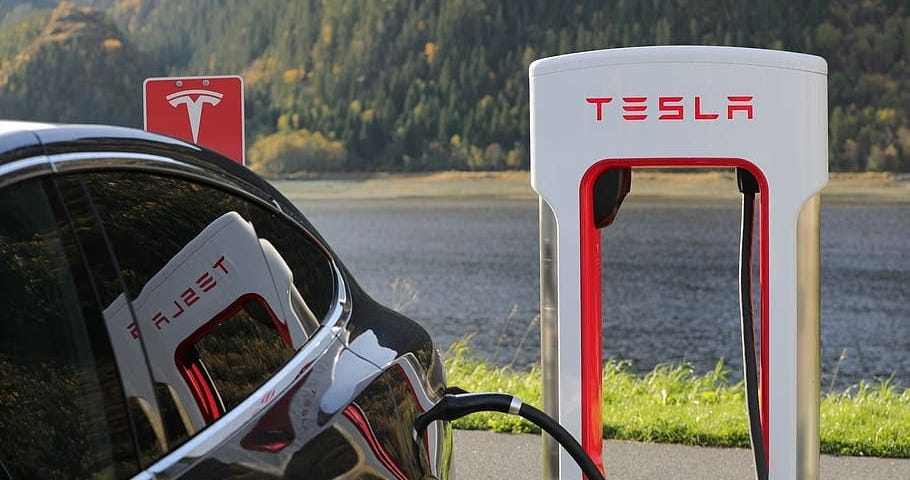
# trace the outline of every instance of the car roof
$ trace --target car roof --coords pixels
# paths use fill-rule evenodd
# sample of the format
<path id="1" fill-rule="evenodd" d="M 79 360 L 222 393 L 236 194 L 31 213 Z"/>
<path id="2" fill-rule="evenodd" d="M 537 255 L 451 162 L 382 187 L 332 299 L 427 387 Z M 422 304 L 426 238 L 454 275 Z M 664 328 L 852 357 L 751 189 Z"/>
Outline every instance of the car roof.
<path id="1" fill-rule="evenodd" d="M 62 154 L 76 154 L 83 157 L 105 159 L 101 164 L 88 168 L 134 168 L 139 166 L 129 158 L 138 155 L 172 159 L 182 163 L 202 176 L 227 180 L 234 184 L 240 184 L 242 189 L 272 203 L 274 198 L 280 196 L 270 185 L 247 169 L 215 152 L 181 140 L 137 129 L 117 126 L 78 124 L 57 124 L 0 120 L 0 185 L 4 184 L 4 177 L 16 171 L 17 165 L 33 166 L 40 164 L 46 165 L 46 171 L 59 171 L 55 161 Z"/>
<path id="2" fill-rule="evenodd" d="M 22 121 L 0 120 L 0 135 L 12 132 L 23 131 L 31 131 L 41 129 L 52 128 L 54 124 Z"/>
<path id="3" fill-rule="evenodd" d="M 149 142 L 186 148 L 199 151 L 199 147 L 176 139 L 132 128 L 103 125 L 73 124 L 61 124 L 0 120 L 0 164 L 34 155 L 34 151 L 40 147 L 43 153 L 50 154 L 61 149 L 68 150 L 93 149 L 110 150 L 115 148 L 131 150 L 130 145 Z M 22 155 L 15 155 L 19 151 L 23 151 Z"/>

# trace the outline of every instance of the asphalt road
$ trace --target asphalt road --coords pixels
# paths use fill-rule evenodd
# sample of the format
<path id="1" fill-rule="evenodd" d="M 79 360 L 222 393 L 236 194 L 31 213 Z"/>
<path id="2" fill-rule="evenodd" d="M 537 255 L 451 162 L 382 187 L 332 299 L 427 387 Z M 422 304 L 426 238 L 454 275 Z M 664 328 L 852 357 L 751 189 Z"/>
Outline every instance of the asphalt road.
<path id="1" fill-rule="evenodd" d="M 751 451 L 743 449 L 726 449 L 605 441 L 604 450 L 605 468 L 609 479 L 623 480 L 636 479 L 711 480 L 754 479 Z M 540 436 L 503 434 L 480 431 L 467 431 L 455 430 L 454 466 L 456 477 L 461 480 L 498 479 L 541 479 Z M 910 479 L 910 459 L 887 459 L 856 457 L 841 457 L 822 455 L 820 467 L 820 478 L 826 480 L 905 480 Z"/>

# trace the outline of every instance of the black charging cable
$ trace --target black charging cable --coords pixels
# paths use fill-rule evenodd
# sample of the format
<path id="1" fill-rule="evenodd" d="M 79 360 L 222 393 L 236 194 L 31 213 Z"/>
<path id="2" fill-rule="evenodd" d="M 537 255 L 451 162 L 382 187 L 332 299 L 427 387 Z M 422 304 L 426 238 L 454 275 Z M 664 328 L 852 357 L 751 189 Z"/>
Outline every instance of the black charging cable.
<path id="1" fill-rule="evenodd" d="M 737 182 L 740 191 L 743 195 L 742 208 L 742 227 L 741 231 L 739 281 L 744 375 L 751 441 L 758 480 L 768 480 L 768 465 L 761 425 L 757 365 L 755 346 L 752 292 L 752 251 L 755 195 L 760 192 L 758 182 L 752 174 L 744 169 L 737 168 Z"/>
<path id="2" fill-rule="evenodd" d="M 530 421 L 552 436 L 571 456 L 579 466 L 588 480 L 603 480 L 604 476 L 574 437 L 561 425 L 546 414 L 530 405 L 524 403 L 517 397 L 501 393 L 447 393 L 436 405 L 415 419 L 413 432 L 416 441 L 431 422 L 439 420 L 451 421 L 473 413 L 488 411 L 518 415 Z"/>

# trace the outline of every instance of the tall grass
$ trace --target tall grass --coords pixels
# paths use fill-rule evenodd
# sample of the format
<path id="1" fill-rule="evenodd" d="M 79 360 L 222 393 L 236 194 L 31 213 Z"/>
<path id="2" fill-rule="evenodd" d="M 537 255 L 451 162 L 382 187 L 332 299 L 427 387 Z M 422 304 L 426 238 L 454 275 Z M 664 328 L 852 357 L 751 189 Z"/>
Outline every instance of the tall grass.
<path id="1" fill-rule="evenodd" d="M 608 360 L 603 369 L 603 407 L 604 437 L 614 439 L 707 446 L 748 447 L 749 442 L 743 382 L 731 383 L 728 378 L 729 370 L 719 361 L 714 370 L 703 375 L 696 375 L 689 364 L 661 365 L 645 375 L 637 375 L 630 371 L 628 362 Z M 841 392 L 823 394 L 821 402 L 821 449 L 823 453 L 910 458 L 910 390 L 897 388 L 887 380 L 874 385 L 862 382 Z M 497 366 L 481 359 L 468 347 L 468 339 L 453 345 L 444 356 L 449 382 L 470 391 L 501 391 L 516 395 L 527 403 L 540 407 L 542 378 L 538 367 L 520 371 L 509 366 Z M 502 432 L 540 432 L 537 427 L 519 417 L 495 413 L 478 413 L 456 421 L 454 427 L 465 429 L 490 429 Z"/>
<path id="2" fill-rule="evenodd" d="M 824 396 L 821 405 L 821 422 L 822 450 L 826 453 L 845 455 L 854 455 L 910 458 L 910 389 L 895 387 L 888 378 L 876 384 L 862 382 L 839 393 L 829 393 Z"/>

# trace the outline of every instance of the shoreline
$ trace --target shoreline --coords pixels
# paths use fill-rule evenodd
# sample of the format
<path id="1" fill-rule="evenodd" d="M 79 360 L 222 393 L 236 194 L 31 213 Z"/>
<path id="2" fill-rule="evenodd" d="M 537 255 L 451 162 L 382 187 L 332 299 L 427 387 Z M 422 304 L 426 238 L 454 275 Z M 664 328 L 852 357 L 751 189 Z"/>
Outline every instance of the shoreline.
<path id="1" fill-rule="evenodd" d="M 291 200 L 335 200 L 344 201 L 438 199 L 515 200 L 536 201 L 538 197 L 530 185 L 529 171 L 478 172 L 446 171 L 425 173 L 345 173 L 318 175 L 300 179 L 269 179 L 271 183 Z M 734 175 L 731 170 L 715 170 L 700 172 L 665 172 L 646 170 L 633 172 L 632 190 L 628 199 L 633 202 L 656 203 L 667 201 L 686 200 L 704 203 L 739 199 Z M 910 175 L 887 173 L 837 173 L 829 174 L 829 182 L 822 192 L 822 203 L 841 204 L 910 205 Z"/>

